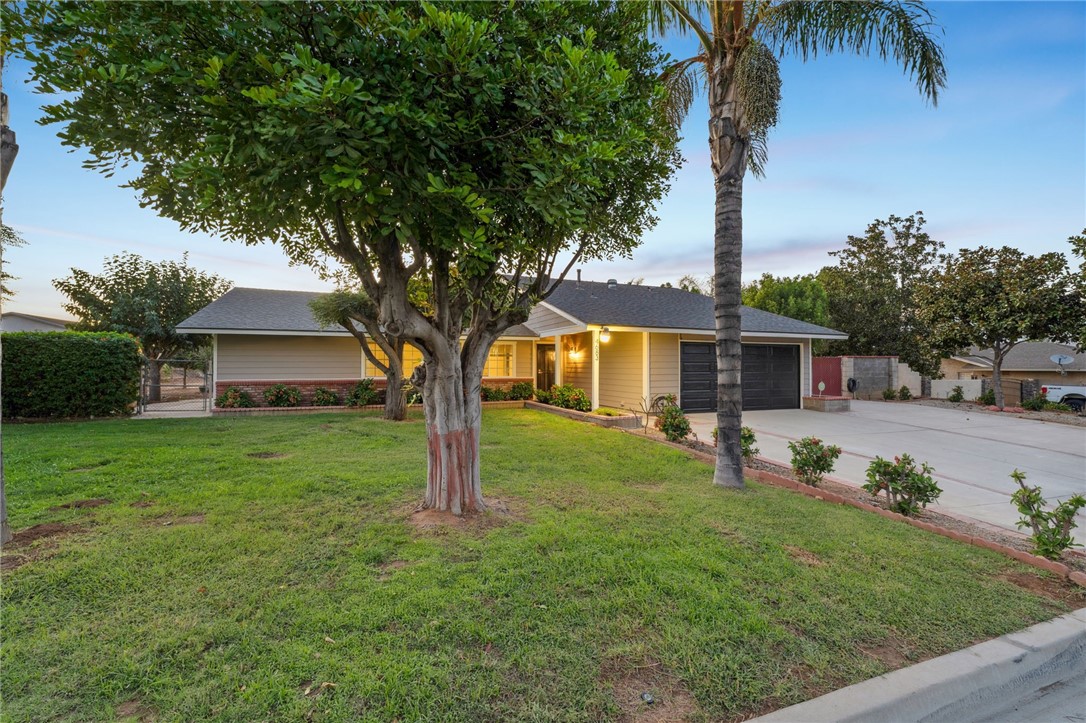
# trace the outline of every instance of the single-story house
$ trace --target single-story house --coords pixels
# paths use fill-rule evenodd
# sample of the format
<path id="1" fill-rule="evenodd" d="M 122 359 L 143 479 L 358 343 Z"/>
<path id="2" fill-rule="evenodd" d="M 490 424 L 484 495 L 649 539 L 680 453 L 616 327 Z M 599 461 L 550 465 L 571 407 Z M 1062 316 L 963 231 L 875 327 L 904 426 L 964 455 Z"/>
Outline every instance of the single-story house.
<path id="1" fill-rule="evenodd" d="M 27 314 L 19 312 L 4 312 L 0 317 L 0 331 L 11 332 L 32 331 L 36 332 L 49 331 L 67 331 L 67 325 L 75 323 L 74 321 Z"/>
<path id="2" fill-rule="evenodd" d="M 678 289 L 639 285 L 568 280 L 534 308 L 526 322 L 510 329 L 493 345 L 484 375 L 484 384 L 503 387 L 524 380 L 539 388 L 568 383 L 588 391 L 593 405 L 637 409 L 643 400 L 672 393 L 687 412 L 715 410 L 716 388 L 713 298 Z M 302 387 L 304 401 L 318 385 L 344 391 L 365 376 L 383 385 L 383 376 L 366 360 L 356 339 L 339 327 L 321 327 L 313 318 L 308 304 L 318 293 L 244 288 L 235 288 L 176 327 L 183 332 L 212 335 L 214 342 L 213 369 L 215 396 L 231 385 L 244 388 L 255 396 L 272 383 L 285 383 Z M 749 410 L 800 408 L 802 396 L 811 394 L 811 340 L 847 338 L 842 332 L 743 306 L 742 320 L 744 408 Z M 404 365 L 410 368 L 421 361 L 420 352 L 408 346 Z"/>
<path id="3" fill-rule="evenodd" d="M 1076 353 L 1074 345 L 1051 342 L 1022 342 L 1013 347 L 1005 356 L 1002 366 L 1002 377 L 1009 379 L 1036 379 L 1042 383 L 1072 385 L 1086 385 L 1086 353 Z M 941 364 L 941 370 L 945 379 L 977 379 L 992 378 L 994 354 L 991 349 L 983 350 L 974 346 L 962 353 L 943 360 Z M 1060 371 L 1060 367 L 1051 358 L 1055 356 L 1071 357 L 1071 362 L 1063 365 L 1064 375 Z"/>

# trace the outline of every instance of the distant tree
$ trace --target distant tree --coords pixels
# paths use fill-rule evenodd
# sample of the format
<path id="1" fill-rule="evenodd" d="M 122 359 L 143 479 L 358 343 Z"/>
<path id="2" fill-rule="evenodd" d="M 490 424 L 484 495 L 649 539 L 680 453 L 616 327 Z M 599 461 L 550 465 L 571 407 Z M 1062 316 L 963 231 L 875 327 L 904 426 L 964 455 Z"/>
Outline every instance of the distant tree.
<path id="1" fill-rule="evenodd" d="M 1074 287 L 1077 303 L 1082 311 L 1079 315 L 1077 329 L 1074 335 L 1079 351 L 1086 352 L 1086 228 L 1081 234 L 1069 237 L 1069 241 L 1072 245 L 1072 253 L 1080 258 L 1080 266 L 1078 271 L 1074 276 Z"/>
<path id="2" fill-rule="evenodd" d="M 828 311 L 835 328 L 850 335 L 847 340 L 829 344 L 833 353 L 855 355 L 895 355 L 917 372 L 933 377 L 939 374 L 940 357 L 926 344 L 927 330 L 918 317 L 915 297 L 916 289 L 928 280 L 936 267 L 944 244 L 931 238 L 923 229 L 925 221 L 922 211 L 904 218 L 891 215 L 887 220 L 877 220 L 870 224 L 864 236 L 849 236 L 847 248 L 830 253 L 838 258 L 838 266 L 824 267 L 817 276 L 828 296 Z"/>
<path id="3" fill-rule="evenodd" d="M 634 285 L 641 286 L 644 282 L 644 277 L 635 277 L 630 279 L 627 283 L 629 285 Z"/>
<path id="4" fill-rule="evenodd" d="M 1007 352 L 1021 342 L 1046 340 L 1069 341 L 1080 327 L 1083 308 L 1074 298 L 1074 281 L 1062 253 L 1052 252 L 1033 257 L 1011 247 L 996 249 L 981 247 L 973 250 L 964 249 L 955 256 L 946 257 L 941 266 L 917 292 L 918 313 L 933 348 L 946 354 L 957 352 L 973 345 L 993 351 L 993 387 L 997 406 L 1004 407 L 1001 367 Z"/>
<path id="5" fill-rule="evenodd" d="M 743 286 L 742 301 L 744 305 L 818 325 L 830 327 L 829 302 L 827 292 L 816 275 L 810 274 L 791 277 L 777 277 L 765 272 L 759 279 Z M 816 340 L 813 347 L 816 353 L 823 353 L 827 347 L 827 342 L 820 340 Z"/>
<path id="6" fill-rule="evenodd" d="M 202 340 L 176 332 L 176 325 L 216 299 L 231 288 L 232 283 L 216 275 L 200 271 L 188 265 L 187 253 L 178 261 L 152 262 L 136 254 L 124 253 L 107 259 L 100 275 L 73 268 L 68 278 L 54 280 L 53 285 L 70 299 L 63 307 L 78 319 L 75 329 L 86 331 L 111 331 L 131 334 L 140 340 L 143 353 L 149 362 L 149 401 L 159 401 L 162 360 L 181 357 L 191 353 Z"/>
<path id="7" fill-rule="evenodd" d="M 10 283 L 18 278 L 5 271 L 3 257 L 7 249 L 24 246 L 26 242 L 13 228 L 0 222 L 0 300 L 9 300 L 13 297 L 15 292 L 10 288 Z"/>
<path id="8" fill-rule="evenodd" d="M 365 356 L 386 378 L 384 417 L 390 420 L 403 420 L 406 415 L 406 398 L 403 385 L 411 370 L 405 370 L 403 364 L 404 338 L 389 334 L 379 321 L 379 308 L 365 292 L 342 289 L 313 299 L 310 306 L 317 321 L 325 326 L 338 325 L 349 331 L 358 341 Z M 370 345 L 370 341 L 376 344 L 386 357 L 384 361 L 375 355 Z"/>
<path id="9" fill-rule="evenodd" d="M 700 280 L 692 274 L 682 275 L 675 284 L 668 282 L 661 283 L 661 288 L 678 288 L 689 292 L 707 296 L 711 296 L 713 293 L 714 283 L 712 274 L 706 276 L 704 280 Z"/>

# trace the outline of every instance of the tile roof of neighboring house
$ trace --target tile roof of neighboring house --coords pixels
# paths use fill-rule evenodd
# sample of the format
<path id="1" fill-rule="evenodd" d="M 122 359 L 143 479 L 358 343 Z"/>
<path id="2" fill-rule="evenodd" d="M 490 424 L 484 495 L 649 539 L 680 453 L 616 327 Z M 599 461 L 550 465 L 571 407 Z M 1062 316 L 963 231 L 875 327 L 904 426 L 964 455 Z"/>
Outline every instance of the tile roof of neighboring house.
<path id="1" fill-rule="evenodd" d="M 712 332 L 715 327 L 712 298 L 679 289 L 621 284 L 609 288 L 607 283 L 569 280 L 562 283 L 545 302 L 585 324 L 700 331 Z M 308 303 L 321 292 L 285 291 L 236 287 L 180 324 L 178 331 L 209 332 L 256 332 L 342 335 L 347 333 L 337 327 L 322 328 L 313 317 Z M 846 338 L 841 332 L 749 307 L 742 307 L 742 332 Z M 504 336 L 539 336 L 527 326 L 518 325 L 505 332 Z"/>
<path id="2" fill-rule="evenodd" d="M 712 297 L 689 292 L 681 289 L 619 283 L 610 288 L 608 283 L 565 280 L 545 302 L 587 324 L 712 331 L 716 328 Z M 768 333 L 846 338 L 846 333 L 745 306 L 741 310 L 741 330 L 748 333 Z"/>
<path id="3" fill-rule="evenodd" d="M 270 332 L 337 336 L 348 335 L 347 331 L 337 326 L 323 327 L 315 320 L 308 302 L 323 294 L 316 292 L 275 290 L 235 287 L 222 296 L 187 319 L 177 326 L 177 331 L 198 333 L 231 332 Z M 524 325 L 517 325 L 506 331 L 504 336 L 538 336 Z"/>
<path id="4" fill-rule="evenodd" d="M 1059 368 L 1050 358 L 1055 355 L 1065 355 L 1073 357 L 1074 361 L 1063 368 L 1067 371 L 1086 371 L 1086 353 L 1076 353 L 1074 345 L 1051 342 L 1022 342 L 1015 346 L 1006 354 L 1002 366 L 1002 371 L 1055 371 Z M 964 354 L 954 356 L 954 358 L 988 369 L 992 367 L 994 355 L 991 349 L 983 350 L 973 346 Z"/>

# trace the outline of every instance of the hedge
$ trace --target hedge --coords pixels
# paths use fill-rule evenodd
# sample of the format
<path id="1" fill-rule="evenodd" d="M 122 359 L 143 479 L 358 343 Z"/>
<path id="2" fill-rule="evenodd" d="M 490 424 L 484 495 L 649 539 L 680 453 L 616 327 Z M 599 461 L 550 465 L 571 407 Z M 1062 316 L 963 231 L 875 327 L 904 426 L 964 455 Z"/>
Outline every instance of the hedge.
<path id="1" fill-rule="evenodd" d="M 131 412 L 139 394 L 141 355 L 137 339 L 122 334 L 101 332 L 13 332 L 2 334 L 2 414 L 4 418 L 87 417 L 123 415 Z"/>

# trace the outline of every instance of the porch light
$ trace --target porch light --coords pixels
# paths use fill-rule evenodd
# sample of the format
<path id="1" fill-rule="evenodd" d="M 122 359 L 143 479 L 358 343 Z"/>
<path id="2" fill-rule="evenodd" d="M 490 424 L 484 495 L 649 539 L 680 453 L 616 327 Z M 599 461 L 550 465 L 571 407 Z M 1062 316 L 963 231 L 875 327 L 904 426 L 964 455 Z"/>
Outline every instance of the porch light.
<path id="1" fill-rule="evenodd" d="M 609 342 L 611 335 L 611 333 L 608 327 L 604 326 L 600 331 L 599 336 L 599 340 L 604 343 Z"/>

